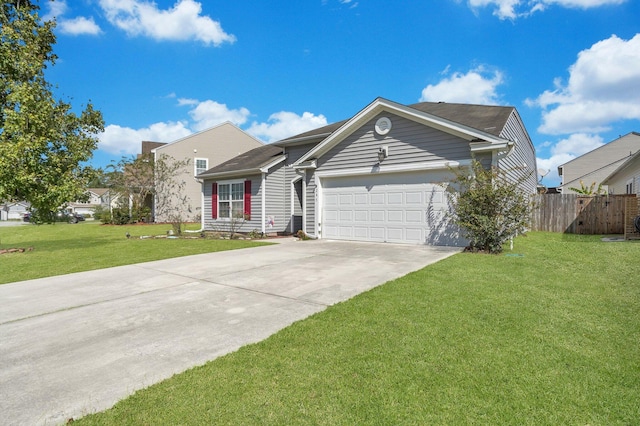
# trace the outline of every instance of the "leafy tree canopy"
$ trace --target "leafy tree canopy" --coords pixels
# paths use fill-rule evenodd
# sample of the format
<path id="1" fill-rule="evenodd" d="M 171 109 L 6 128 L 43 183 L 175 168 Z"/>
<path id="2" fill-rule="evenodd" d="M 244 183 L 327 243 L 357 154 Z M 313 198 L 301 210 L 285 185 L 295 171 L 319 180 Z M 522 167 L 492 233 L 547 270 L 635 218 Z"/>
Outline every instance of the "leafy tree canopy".
<path id="1" fill-rule="evenodd" d="M 105 129 L 102 115 L 89 103 L 79 115 L 73 112 L 71 104 L 54 99 L 51 86 L 45 79 L 44 72 L 48 65 L 54 65 L 56 58 L 52 48 L 56 40 L 53 31 L 55 23 L 51 21 L 42 22 L 38 14 L 39 7 L 31 0 L 3 0 L 0 6 L 0 201 L 29 201 L 36 212 L 43 212 L 43 218 L 66 203 L 80 198 L 92 174 L 92 169 L 86 165 L 98 143 L 97 134 Z"/>

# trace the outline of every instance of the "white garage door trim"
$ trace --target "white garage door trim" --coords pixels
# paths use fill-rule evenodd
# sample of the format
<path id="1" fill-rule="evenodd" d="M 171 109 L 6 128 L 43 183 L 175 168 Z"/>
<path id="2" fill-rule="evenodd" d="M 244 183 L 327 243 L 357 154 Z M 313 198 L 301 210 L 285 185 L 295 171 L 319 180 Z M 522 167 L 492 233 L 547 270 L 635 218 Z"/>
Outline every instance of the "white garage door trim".
<path id="1" fill-rule="evenodd" d="M 364 241 L 421 244 L 437 244 L 456 245 L 460 244 L 457 231 L 451 227 L 447 213 L 449 206 L 444 187 L 437 184 L 446 180 L 447 171 L 429 171 L 358 175 L 335 177 L 325 177 L 320 180 L 321 194 L 318 201 L 321 206 L 321 238 Z"/>

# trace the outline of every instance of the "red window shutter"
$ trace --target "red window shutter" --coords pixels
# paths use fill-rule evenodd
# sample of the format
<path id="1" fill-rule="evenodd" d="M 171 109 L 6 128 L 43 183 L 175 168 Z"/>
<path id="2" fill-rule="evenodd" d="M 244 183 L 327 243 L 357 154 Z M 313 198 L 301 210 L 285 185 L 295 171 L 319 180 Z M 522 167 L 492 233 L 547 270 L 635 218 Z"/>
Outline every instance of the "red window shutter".
<path id="1" fill-rule="evenodd" d="M 250 220 L 251 218 L 251 180 L 246 180 L 244 183 L 244 215 L 246 220 Z"/>
<path id="2" fill-rule="evenodd" d="M 213 182 L 212 187 L 212 217 L 213 219 L 217 219 L 218 213 L 218 184 Z"/>

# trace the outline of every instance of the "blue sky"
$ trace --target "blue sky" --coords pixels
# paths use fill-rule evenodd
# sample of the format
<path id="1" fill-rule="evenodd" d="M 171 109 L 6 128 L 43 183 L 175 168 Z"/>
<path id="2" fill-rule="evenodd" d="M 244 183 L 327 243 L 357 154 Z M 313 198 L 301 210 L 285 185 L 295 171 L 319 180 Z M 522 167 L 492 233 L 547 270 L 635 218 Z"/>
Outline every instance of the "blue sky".
<path id="1" fill-rule="evenodd" d="M 47 70 L 47 79 L 56 86 L 56 95 L 79 109 L 90 100 L 102 113 L 107 124 L 92 162 L 97 168 L 139 152 L 141 140 L 169 142 L 228 120 L 267 143 L 350 117 L 380 96 L 406 105 L 424 100 L 516 106 L 537 149 L 538 169 L 551 170 L 542 182 L 550 186 L 558 183 L 557 166 L 621 135 L 640 130 L 640 2 L 636 0 L 441 0 L 419 1 L 344 0 L 267 1 L 125 0 L 40 0 L 41 16 L 57 21 L 56 65 Z"/>

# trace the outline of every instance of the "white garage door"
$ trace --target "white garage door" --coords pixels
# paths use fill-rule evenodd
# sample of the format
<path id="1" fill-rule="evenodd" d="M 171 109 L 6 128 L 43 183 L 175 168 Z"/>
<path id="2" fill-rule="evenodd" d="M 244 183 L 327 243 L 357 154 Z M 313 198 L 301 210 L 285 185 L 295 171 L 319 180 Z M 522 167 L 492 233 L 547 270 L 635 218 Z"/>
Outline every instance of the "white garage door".
<path id="1" fill-rule="evenodd" d="M 423 172 L 419 173 L 406 173 L 323 179 L 323 201 L 322 232 L 323 238 L 350 240 L 422 244 L 456 244 L 451 238 L 452 230 L 447 216 L 448 204 L 444 188 L 436 183 L 445 181 L 445 175 L 440 172 Z"/>

